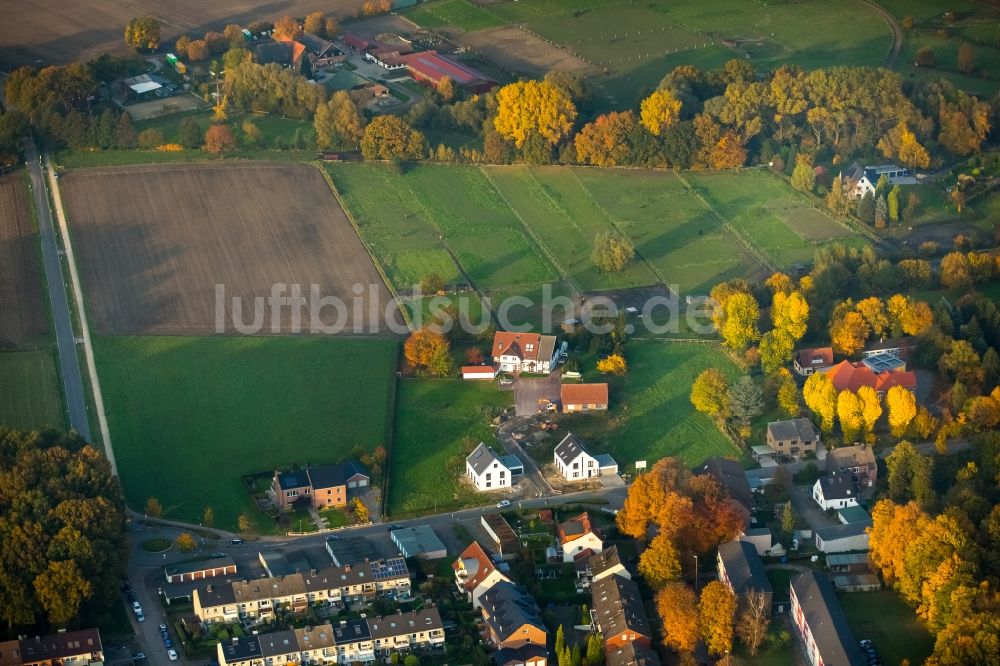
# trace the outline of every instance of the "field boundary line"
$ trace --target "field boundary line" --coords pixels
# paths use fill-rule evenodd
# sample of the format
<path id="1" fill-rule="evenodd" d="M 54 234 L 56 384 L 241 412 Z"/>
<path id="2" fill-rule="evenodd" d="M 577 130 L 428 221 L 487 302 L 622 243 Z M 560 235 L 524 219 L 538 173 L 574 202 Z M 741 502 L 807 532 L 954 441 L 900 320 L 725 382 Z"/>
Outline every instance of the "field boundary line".
<path id="1" fill-rule="evenodd" d="M 723 227 L 729 231 L 764 267 L 774 272 L 780 272 L 780 270 L 774 261 L 740 232 L 705 199 L 705 197 L 699 192 L 678 172 L 676 176 L 704 207 L 722 223 Z"/>
<path id="2" fill-rule="evenodd" d="M 391 477 L 391 463 L 393 456 L 395 423 L 398 395 L 398 389 L 400 374 L 398 370 L 400 358 L 400 344 L 395 344 L 395 370 L 389 388 L 388 411 L 388 424 L 386 430 L 386 459 L 384 463 L 380 512 L 383 522 L 388 517 L 386 511 L 388 506 L 389 488 Z"/>
<path id="3" fill-rule="evenodd" d="M 825 216 L 850 232 L 866 236 L 878 245 L 884 245 L 885 241 L 874 232 L 861 223 L 857 223 L 849 217 L 842 218 L 835 215 L 825 208 L 816 204 L 812 198 L 791 188 L 796 193 L 795 195 L 803 204 Z M 777 179 L 790 186 L 790 178 L 779 175 L 770 170 L 765 170 L 770 176 Z M 835 239 L 820 242 L 825 243 Z"/>
<path id="4" fill-rule="evenodd" d="M 573 167 L 568 167 L 573 178 L 579 186 L 593 206 L 603 214 L 607 220 L 610 227 L 622 237 L 632 239 L 629 235 L 623 233 L 616 222 L 614 218 L 597 200 L 592 193 L 580 179 L 575 172 Z M 635 248 L 635 255 L 647 266 L 654 277 L 662 284 L 666 285 L 667 283 L 664 277 L 660 273 L 658 269 L 639 252 L 638 248 Z"/>
<path id="5" fill-rule="evenodd" d="M 312 161 L 313 166 L 321 172 L 336 200 L 354 229 L 359 239 L 372 261 L 387 288 L 392 295 L 400 313 L 408 327 L 412 330 L 412 321 L 408 312 L 394 286 L 363 235 L 357 222 L 341 196 L 333 181 L 332 177 L 324 167 Z"/>
<path id="6" fill-rule="evenodd" d="M 480 168 L 479 170 L 484 176 L 486 180 L 517 219 L 526 232 L 561 276 L 562 281 L 574 292 L 574 296 L 579 297 L 582 291 L 568 272 L 558 261 L 550 249 L 545 245 L 526 221 L 514 207 L 489 174 L 488 169 Z"/>
<path id="7" fill-rule="evenodd" d="M 99 380 L 81 283 L 69 230 L 68 219 L 63 206 L 59 186 L 52 163 L 50 154 L 46 150 L 44 162 L 48 172 L 47 177 L 62 238 L 66 262 L 69 268 L 74 299 L 76 303 L 88 372 L 100 430 L 104 445 L 104 450 L 113 474 L 119 476 Z"/>

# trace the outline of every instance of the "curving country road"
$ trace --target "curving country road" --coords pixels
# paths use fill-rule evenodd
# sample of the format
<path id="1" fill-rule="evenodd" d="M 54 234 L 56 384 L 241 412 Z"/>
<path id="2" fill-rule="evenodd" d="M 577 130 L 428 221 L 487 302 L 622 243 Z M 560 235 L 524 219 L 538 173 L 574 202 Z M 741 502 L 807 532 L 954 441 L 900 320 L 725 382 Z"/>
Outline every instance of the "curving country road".
<path id="1" fill-rule="evenodd" d="M 893 15 L 876 2 L 869 0 L 860 0 L 877 12 L 888 25 L 893 35 L 893 42 L 888 55 L 884 66 L 888 69 L 894 69 L 902 47 L 903 35 L 901 27 Z"/>
<path id="2" fill-rule="evenodd" d="M 25 141 L 25 155 L 37 217 L 44 269 L 56 336 L 61 375 L 70 428 L 75 429 L 88 443 L 92 441 L 82 378 L 71 317 L 55 231 L 42 166 L 33 141 Z"/>

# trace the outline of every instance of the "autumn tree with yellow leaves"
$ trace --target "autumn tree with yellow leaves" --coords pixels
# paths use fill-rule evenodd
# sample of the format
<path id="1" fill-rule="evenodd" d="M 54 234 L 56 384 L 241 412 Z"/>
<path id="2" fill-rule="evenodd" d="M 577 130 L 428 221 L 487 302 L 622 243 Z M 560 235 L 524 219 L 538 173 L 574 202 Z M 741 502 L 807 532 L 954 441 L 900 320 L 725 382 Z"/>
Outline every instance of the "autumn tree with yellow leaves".
<path id="1" fill-rule="evenodd" d="M 570 132 L 577 114 L 575 106 L 565 91 L 549 83 L 530 80 L 509 84 L 499 89 L 496 95 L 497 110 L 494 120 L 494 127 L 501 136 L 514 142 L 518 148 L 522 148 L 531 135 L 539 135 L 550 145 L 556 144 Z"/>
<path id="2" fill-rule="evenodd" d="M 641 124 L 654 136 L 659 136 L 666 130 L 675 125 L 679 121 L 682 102 L 667 90 L 657 90 L 641 102 L 640 111 Z"/>
<path id="3" fill-rule="evenodd" d="M 732 591 L 723 583 L 719 581 L 712 581 L 705 586 L 701 593 L 701 597 L 699 601 L 699 623 L 702 637 L 705 641 L 710 653 L 717 655 L 727 654 L 732 651 L 735 616 L 737 608 L 737 600 Z"/>
<path id="4" fill-rule="evenodd" d="M 680 556 L 676 547 L 667 534 L 661 533 L 654 538 L 640 556 L 638 566 L 639 572 L 653 590 L 659 590 L 668 583 L 679 580 L 681 575 Z"/>
<path id="5" fill-rule="evenodd" d="M 725 419 L 729 412 L 729 402 L 728 397 L 729 383 L 723 374 L 717 369 L 711 368 L 702 372 L 693 382 L 690 397 L 692 404 L 698 411 L 716 419 Z"/>
<path id="6" fill-rule="evenodd" d="M 893 386 L 886 392 L 886 404 L 888 411 L 888 420 L 893 437 L 902 437 L 917 414 L 916 398 L 912 392 L 901 386 Z"/>
<path id="7" fill-rule="evenodd" d="M 803 398 L 806 404 L 820 419 L 821 430 L 826 433 L 830 433 L 834 427 L 837 404 L 837 391 L 828 375 L 817 372 L 808 377 L 803 387 Z"/>
<path id="8" fill-rule="evenodd" d="M 833 320 L 830 326 L 830 334 L 832 347 L 838 353 L 849 356 L 863 349 L 870 332 L 868 325 L 861 313 L 852 310 Z"/>
<path id="9" fill-rule="evenodd" d="M 883 412 L 881 401 L 876 390 L 869 386 L 860 386 L 857 392 L 857 396 L 861 404 L 861 410 L 862 430 L 865 441 L 872 445 L 875 441 L 874 429 Z"/>
<path id="10" fill-rule="evenodd" d="M 849 390 L 843 390 L 837 397 L 837 414 L 845 443 L 853 442 L 857 440 L 862 431 L 863 425 L 862 407 L 857 395 Z"/>

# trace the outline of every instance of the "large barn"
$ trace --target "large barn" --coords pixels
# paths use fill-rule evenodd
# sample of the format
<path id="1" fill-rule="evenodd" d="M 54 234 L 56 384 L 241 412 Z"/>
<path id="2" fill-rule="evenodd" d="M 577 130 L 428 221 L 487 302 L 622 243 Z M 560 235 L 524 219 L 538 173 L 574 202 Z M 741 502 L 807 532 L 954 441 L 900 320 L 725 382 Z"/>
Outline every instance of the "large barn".
<path id="1" fill-rule="evenodd" d="M 431 50 L 404 56 L 407 68 L 411 76 L 419 82 L 435 87 L 446 77 L 451 78 L 455 85 L 473 93 L 484 93 L 496 86 L 497 82 L 486 75 L 446 56 L 439 55 L 436 51 Z"/>

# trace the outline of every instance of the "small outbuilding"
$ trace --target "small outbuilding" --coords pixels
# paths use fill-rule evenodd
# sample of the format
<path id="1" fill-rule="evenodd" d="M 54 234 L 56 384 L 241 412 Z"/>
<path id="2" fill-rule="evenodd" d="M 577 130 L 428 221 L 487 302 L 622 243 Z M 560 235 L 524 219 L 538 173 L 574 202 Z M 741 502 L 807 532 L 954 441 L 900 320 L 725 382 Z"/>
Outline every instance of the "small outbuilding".
<path id="1" fill-rule="evenodd" d="M 497 369 L 491 366 L 485 365 L 479 365 L 475 366 L 463 366 L 461 370 L 463 379 L 468 380 L 483 380 L 490 381 L 495 379 L 497 375 Z"/>
<path id="2" fill-rule="evenodd" d="M 404 558 L 418 558 L 428 560 L 440 559 L 447 557 L 447 550 L 444 544 L 430 526 L 423 525 L 392 530 L 390 534 L 392 541 L 396 544 Z"/>

